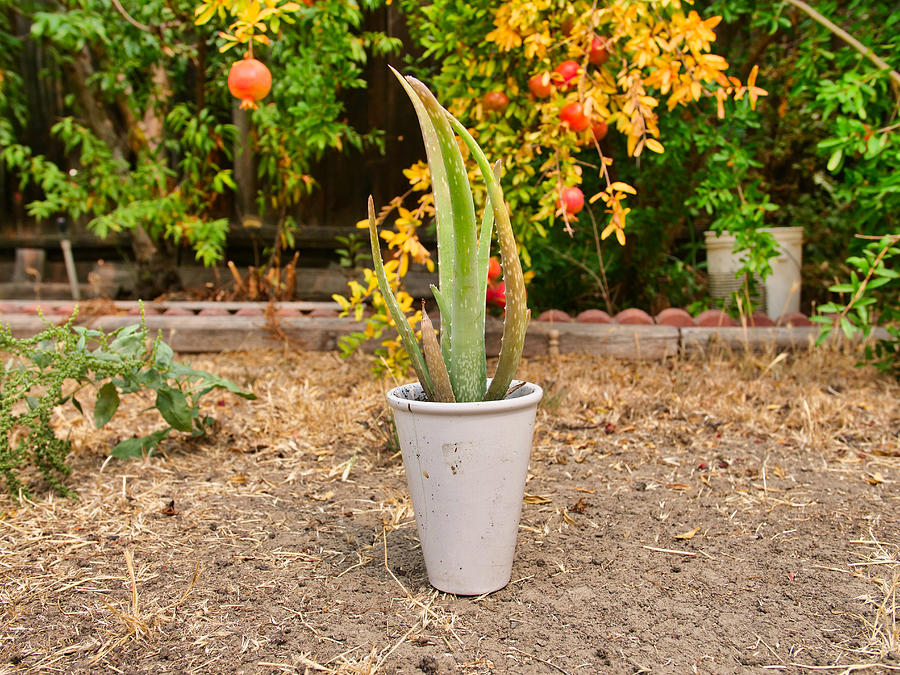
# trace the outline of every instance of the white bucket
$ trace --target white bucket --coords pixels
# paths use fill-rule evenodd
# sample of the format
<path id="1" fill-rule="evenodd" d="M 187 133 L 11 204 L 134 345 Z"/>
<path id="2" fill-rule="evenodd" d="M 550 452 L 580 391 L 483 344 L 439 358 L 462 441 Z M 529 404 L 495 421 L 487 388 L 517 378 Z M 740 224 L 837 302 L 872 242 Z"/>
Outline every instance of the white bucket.
<path id="1" fill-rule="evenodd" d="M 774 237 L 780 253 L 771 261 L 772 272 L 760 287 L 764 290 L 764 298 L 755 298 L 769 317 L 774 320 L 788 312 L 799 312 L 801 295 L 801 276 L 803 227 L 762 228 Z M 741 266 L 739 254 L 733 252 L 735 237 L 726 233 L 720 234 L 707 230 L 704 234 L 706 243 L 710 296 L 722 300 L 743 287 L 743 280 L 735 276 Z"/>
<path id="2" fill-rule="evenodd" d="M 536 409 L 543 390 L 537 385 L 526 383 L 505 400 L 473 403 L 440 403 L 423 401 L 421 386 L 417 383 L 397 387 L 388 392 L 387 399 L 393 411 L 429 582 L 437 589 L 459 595 L 478 595 L 504 588 L 510 579 L 532 442 Z"/>

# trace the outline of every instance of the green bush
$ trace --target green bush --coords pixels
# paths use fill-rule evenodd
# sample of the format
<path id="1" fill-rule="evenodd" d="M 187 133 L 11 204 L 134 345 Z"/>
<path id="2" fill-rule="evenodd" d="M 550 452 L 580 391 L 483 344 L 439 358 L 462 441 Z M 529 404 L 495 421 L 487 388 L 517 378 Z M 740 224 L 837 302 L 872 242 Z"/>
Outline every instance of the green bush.
<path id="1" fill-rule="evenodd" d="M 864 361 L 874 364 L 881 372 L 889 372 L 900 378 L 900 272 L 892 266 L 900 257 L 900 234 L 869 240 L 861 255 L 848 257 L 846 263 L 851 269 L 847 281 L 830 287 L 830 291 L 839 295 L 841 299 L 827 303 L 819 307 L 819 313 L 812 319 L 822 325 L 819 342 L 823 342 L 838 326 L 847 338 L 859 336 L 870 339 L 876 326 L 880 326 L 887 332 L 887 337 L 866 341 Z"/>
<path id="2" fill-rule="evenodd" d="M 368 57 L 399 49 L 399 41 L 364 27 L 366 14 L 385 4 L 383 0 L 367 0 L 357 3 L 329 0 L 297 5 L 293 23 L 282 23 L 271 45 L 257 45 L 256 56 L 268 64 L 274 79 L 272 93 L 248 120 L 226 88 L 229 67 L 244 56 L 238 48 L 220 54 L 220 30 L 228 26 L 218 18 L 202 26 L 195 26 L 196 0 L 154 0 L 130 4 L 128 18 L 122 5 L 101 0 L 50 2 L 26 0 L 0 14 L 0 139 L 0 161 L 10 185 L 15 183 L 26 197 L 26 213 L 38 221 L 65 215 L 102 237 L 118 232 L 133 237 L 138 261 L 151 243 L 170 264 L 180 247 L 208 266 L 222 261 L 232 216 L 259 215 L 278 227 L 273 249 L 291 245 L 297 205 L 315 186 L 312 168 L 326 150 L 349 151 L 381 143 L 377 130 L 358 131 L 347 121 L 347 92 L 365 88 L 364 71 Z M 30 53 L 40 54 L 42 90 L 36 92 L 24 72 Z M 43 129 L 42 111 L 53 116 L 52 129 Z M 52 103 L 38 106 L 39 95 Z M 234 170 L 233 163 L 240 162 L 244 172 Z"/>

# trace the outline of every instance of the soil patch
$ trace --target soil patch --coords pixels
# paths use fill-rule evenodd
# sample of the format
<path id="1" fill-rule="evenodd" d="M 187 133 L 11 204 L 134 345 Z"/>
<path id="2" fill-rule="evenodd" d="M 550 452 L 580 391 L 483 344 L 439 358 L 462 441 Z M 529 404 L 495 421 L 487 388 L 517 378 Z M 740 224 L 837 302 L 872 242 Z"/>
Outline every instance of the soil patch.
<path id="1" fill-rule="evenodd" d="M 192 363 L 254 389 L 259 401 L 213 395 L 208 404 L 219 425 L 210 440 L 169 440 L 160 454 L 139 462 L 104 461 L 111 445 L 153 422 L 137 400 L 130 403 L 99 433 L 72 410 L 59 411 L 59 431 L 72 437 L 76 502 L 46 495 L 22 507 L 0 497 L 0 672 L 419 673 L 689 673 L 900 671 L 900 624 L 897 620 L 900 548 L 900 385 L 869 370 L 854 368 L 855 355 L 822 350 L 635 363 L 575 355 L 528 360 L 519 374 L 544 385 L 512 584 L 482 598 L 459 598 L 432 591 L 427 582 L 400 460 L 391 446 L 383 383 L 373 382 L 364 359 L 341 361 L 334 354 L 288 351 L 206 355 Z"/>

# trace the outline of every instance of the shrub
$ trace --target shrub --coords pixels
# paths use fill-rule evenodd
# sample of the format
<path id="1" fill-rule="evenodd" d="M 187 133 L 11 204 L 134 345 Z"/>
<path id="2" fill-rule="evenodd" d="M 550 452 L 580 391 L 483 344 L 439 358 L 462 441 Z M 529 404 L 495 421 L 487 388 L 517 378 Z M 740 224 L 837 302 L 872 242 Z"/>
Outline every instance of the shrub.
<path id="1" fill-rule="evenodd" d="M 59 406 L 70 403 L 83 414 L 78 394 L 88 383 L 97 386 L 93 417 L 96 427 L 101 428 L 112 418 L 120 403 L 120 395 L 144 391 L 155 392 L 154 407 L 168 425 L 146 436 L 124 440 L 111 450 L 112 457 L 125 458 L 151 454 L 174 430 L 197 436 L 205 434 L 213 420 L 199 411 L 200 398 L 214 389 L 223 389 L 248 399 L 256 398 L 226 379 L 190 367 L 175 361 L 172 349 L 158 336 L 150 341 L 145 322 L 124 327 L 109 334 L 74 324 L 77 311 L 63 325 L 49 324 L 37 335 L 22 339 L 13 337 L 8 324 L 0 325 L 0 351 L 10 358 L 4 365 L 0 401 L 0 472 L 12 496 L 30 493 L 20 474 L 27 465 L 37 468 L 52 488 L 63 494 L 73 494 L 62 481 L 71 471 L 65 461 L 71 442 L 56 436 L 51 423 L 52 412 Z"/>

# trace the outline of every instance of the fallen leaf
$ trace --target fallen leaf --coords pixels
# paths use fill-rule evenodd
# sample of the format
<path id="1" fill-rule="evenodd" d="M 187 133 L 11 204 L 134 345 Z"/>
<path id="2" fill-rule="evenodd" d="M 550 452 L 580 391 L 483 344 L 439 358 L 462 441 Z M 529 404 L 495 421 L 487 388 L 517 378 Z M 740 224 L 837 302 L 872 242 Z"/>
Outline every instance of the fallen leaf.
<path id="1" fill-rule="evenodd" d="M 865 480 L 872 485 L 876 485 L 886 482 L 883 476 L 879 471 L 874 473 L 868 474 L 865 476 Z"/>
<path id="2" fill-rule="evenodd" d="M 890 457 L 900 457 L 900 450 L 892 450 L 881 448 L 876 448 L 871 451 L 873 455 L 877 456 Z"/>
<path id="3" fill-rule="evenodd" d="M 564 511 L 562 515 L 563 515 L 563 519 L 569 524 L 571 525 L 580 527 L 580 523 L 579 523 L 573 519 Z"/>
<path id="4" fill-rule="evenodd" d="M 531 504 L 545 504 L 553 502 L 550 498 L 538 495 L 530 495 L 526 494 L 524 497 L 524 502 Z"/>
<path id="5" fill-rule="evenodd" d="M 684 491 L 688 491 L 692 490 L 692 486 L 686 484 L 680 483 L 666 483 L 666 487 L 670 489 Z"/>
<path id="6" fill-rule="evenodd" d="M 177 514 L 175 507 L 175 503 L 173 498 L 162 510 L 161 513 L 167 516 L 173 516 Z"/>
<path id="7" fill-rule="evenodd" d="M 693 529 L 673 536 L 673 539 L 678 540 L 690 540 L 700 531 L 701 527 L 697 527 Z"/>
<path id="8" fill-rule="evenodd" d="M 572 512 L 580 514 L 584 514 L 588 505 L 582 500 L 584 499 L 579 499 L 577 502 L 570 506 L 568 510 Z"/>

